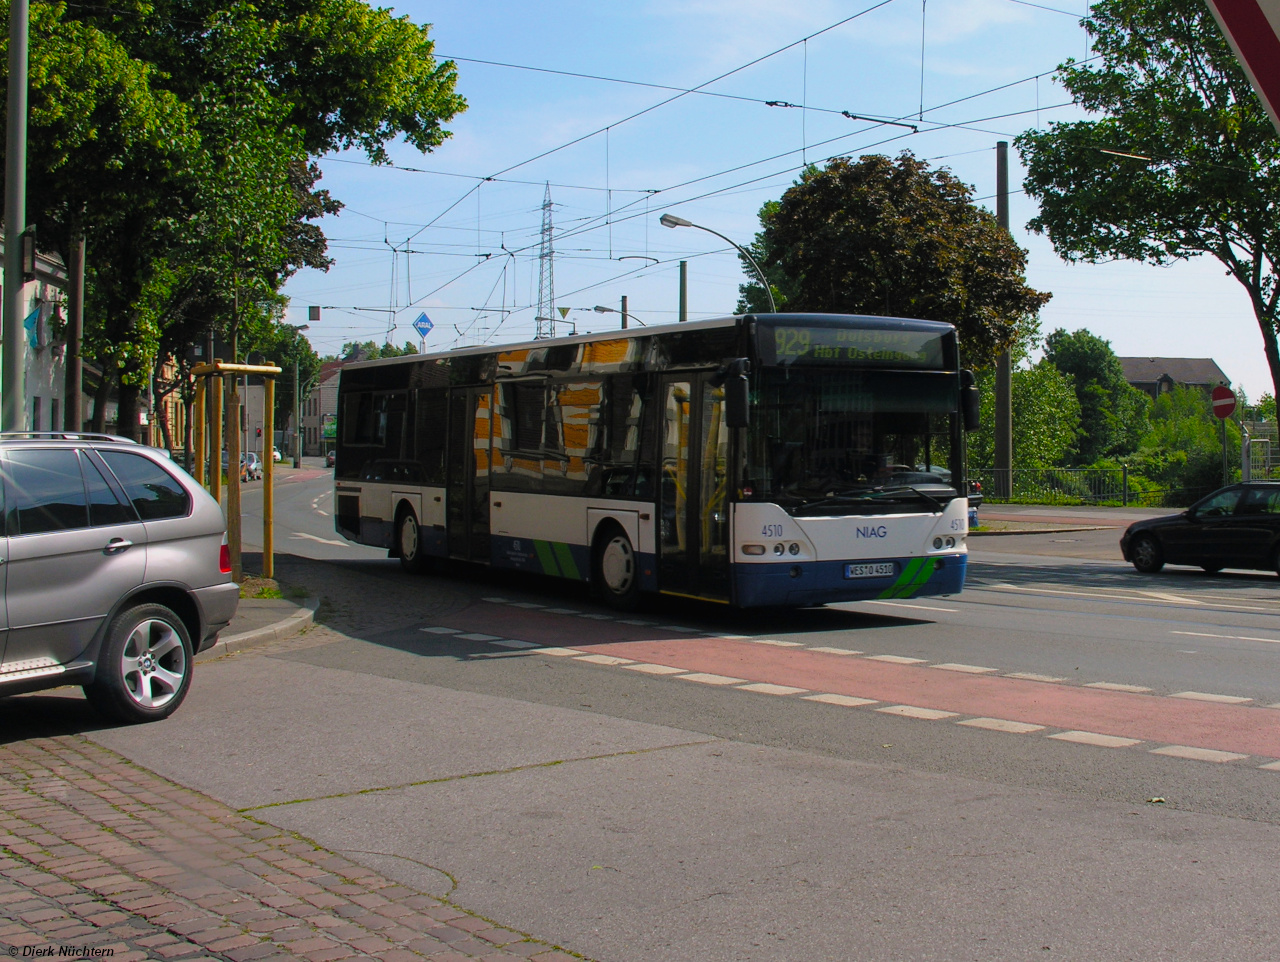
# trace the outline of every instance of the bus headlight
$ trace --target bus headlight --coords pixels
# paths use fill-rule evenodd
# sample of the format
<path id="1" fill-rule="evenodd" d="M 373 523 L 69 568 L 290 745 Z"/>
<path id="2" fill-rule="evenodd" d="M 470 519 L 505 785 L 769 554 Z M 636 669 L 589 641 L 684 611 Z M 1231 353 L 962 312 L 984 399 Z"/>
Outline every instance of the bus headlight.
<path id="1" fill-rule="evenodd" d="M 947 548 L 954 548 L 956 545 L 956 539 L 953 537 L 947 537 L 945 543 Z"/>
<path id="2" fill-rule="evenodd" d="M 741 549 L 743 554 L 754 556 L 760 556 L 765 554 L 765 546 L 757 544 L 744 544 Z"/>
<path id="3" fill-rule="evenodd" d="M 775 555 L 782 556 L 785 551 L 785 546 L 781 543 L 776 543 L 773 549 Z"/>
<path id="4" fill-rule="evenodd" d="M 943 539 L 940 537 L 934 537 L 932 544 L 934 549 L 937 550 L 942 549 L 944 545 Z"/>
<path id="5" fill-rule="evenodd" d="M 790 543 L 788 550 L 791 555 L 798 555 L 800 552 L 800 545 L 797 543 Z"/>

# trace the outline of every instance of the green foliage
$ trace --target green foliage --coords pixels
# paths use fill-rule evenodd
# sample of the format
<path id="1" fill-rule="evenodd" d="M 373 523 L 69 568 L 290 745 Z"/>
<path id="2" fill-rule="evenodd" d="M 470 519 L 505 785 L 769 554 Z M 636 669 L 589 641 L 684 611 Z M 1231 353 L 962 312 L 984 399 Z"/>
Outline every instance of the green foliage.
<path id="1" fill-rule="evenodd" d="M 388 342 L 380 345 L 373 340 L 361 342 L 348 342 L 344 343 L 341 354 L 342 360 L 371 360 L 383 358 L 413 355 L 418 353 L 418 348 L 410 342 L 405 342 L 403 348 L 397 348 Z"/>
<path id="2" fill-rule="evenodd" d="M 1071 380 L 1046 360 L 1032 367 L 1015 369 L 1012 375 L 1013 464 L 1015 468 L 1048 468 L 1061 465 L 1080 429 L 1080 409 Z M 978 373 L 977 382 L 980 393 L 980 428 L 968 435 L 970 464 L 980 467 L 994 465 L 994 428 L 995 422 L 994 371 L 989 369 Z"/>
<path id="3" fill-rule="evenodd" d="M 1122 367 L 1109 342 L 1083 330 L 1070 333 L 1058 328 L 1046 338 L 1046 359 L 1073 381 L 1079 408 L 1081 428 L 1073 448 L 1073 463 L 1086 466 L 1108 457 L 1122 457 L 1136 450 L 1148 426 L 1146 414 L 1149 403 L 1147 395 L 1129 385 L 1125 380 Z"/>
<path id="4" fill-rule="evenodd" d="M 1274 423 L 1277 419 L 1277 409 L 1275 396 L 1269 393 L 1264 393 L 1258 400 L 1251 410 L 1251 417 L 1257 420 L 1268 421 Z"/>
<path id="5" fill-rule="evenodd" d="M 879 155 L 832 159 L 824 169 L 809 167 L 779 201 L 766 203 L 760 213 L 762 228 L 752 247 L 775 291 L 779 310 L 903 316 L 945 321 L 957 325 L 969 363 L 988 363 L 1017 338 L 1020 324 L 1037 313 L 1050 296 L 1025 286 L 1025 254 L 997 224 L 993 215 L 972 203 L 972 189 L 944 170 L 933 170 L 906 151 L 895 160 Z M 763 288 L 755 281 L 742 286 L 739 310 L 767 309 Z"/>
<path id="6" fill-rule="evenodd" d="M 1041 209 L 1028 226 L 1048 235 L 1060 257 L 1093 262 L 1122 258 L 1161 264 L 1207 254 L 1219 259 L 1249 294 L 1274 382 L 1280 386 L 1280 350 L 1277 346 L 1277 305 L 1280 294 L 1275 265 L 1280 257 L 1280 223 L 1273 213 L 1280 205 L 1280 139 L 1203 0 L 1097 0 L 1084 22 L 1100 64 L 1065 63 L 1057 78 L 1097 120 L 1051 124 L 1047 131 L 1027 131 L 1016 142 L 1028 171 L 1024 187 Z M 1104 151 L 1136 155 L 1122 158 Z"/>
<path id="7" fill-rule="evenodd" d="M 1208 490 L 1222 484 L 1222 422 L 1213 415 L 1210 399 L 1203 391 L 1193 388 L 1174 387 L 1170 392 L 1162 394 L 1151 404 L 1150 417 L 1151 429 L 1143 439 L 1136 456 L 1130 460 L 1131 467 L 1137 474 L 1166 489 L 1198 488 Z M 1234 470 L 1240 463 L 1240 431 L 1235 421 L 1226 420 L 1228 463 Z"/>

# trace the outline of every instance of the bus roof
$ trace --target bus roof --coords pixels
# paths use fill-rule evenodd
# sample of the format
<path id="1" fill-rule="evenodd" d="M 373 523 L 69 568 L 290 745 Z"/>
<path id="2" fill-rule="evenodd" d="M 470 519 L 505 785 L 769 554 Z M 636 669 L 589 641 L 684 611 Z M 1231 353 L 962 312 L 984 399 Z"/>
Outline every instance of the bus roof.
<path id="1" fill-rule="evenodd" d="M 735 315 L 649 327 L 645 326 L 595 333 L 457 348 L 451 350 L 350 362 L 344 366 L 360 368 L 394 364 L 411 360 L 426 360 L 491 354 L 498 351 L 512 351 L 651 336 L 656 334 L 721 329 L 751 320 L 785 323 L 803 322 L 836 324 L 842 321 L 857 321 L 860 328 L 871 329 L 936 331 L 954 330 L 954 326 L 945 322 L 883 316 L 824 313 L 779 313 Z"/>

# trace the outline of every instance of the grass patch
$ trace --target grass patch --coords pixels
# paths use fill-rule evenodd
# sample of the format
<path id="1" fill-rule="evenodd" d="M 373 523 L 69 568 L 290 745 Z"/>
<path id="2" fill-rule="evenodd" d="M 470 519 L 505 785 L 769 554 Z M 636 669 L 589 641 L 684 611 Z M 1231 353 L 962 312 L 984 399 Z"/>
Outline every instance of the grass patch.
<path id="1" fill-rule="evenodd" d="M 285 596 L 278 582 L 274 580 L 257 576 L 246 575 L 240 585 L 240 598 L 245 599 L 281 599 Z"/>

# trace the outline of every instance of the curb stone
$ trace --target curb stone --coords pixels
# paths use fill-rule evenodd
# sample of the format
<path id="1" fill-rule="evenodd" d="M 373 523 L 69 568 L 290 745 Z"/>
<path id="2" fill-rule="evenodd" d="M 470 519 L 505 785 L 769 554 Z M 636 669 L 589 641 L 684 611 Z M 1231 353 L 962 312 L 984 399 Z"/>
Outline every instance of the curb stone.
<path id="1" fill-rule="evenodd" d="M 300 609 L 279 622 L 264 627 L 232 635 L 220 635 L 216 643 L 198 655 L 196 660 L 200 661 L 219 657 L 261 644 L 288 639 L 298 634 L 313 625 L 315 612 L 319 604 L 319 597 L 308 597 L 302 601 Z"/>

